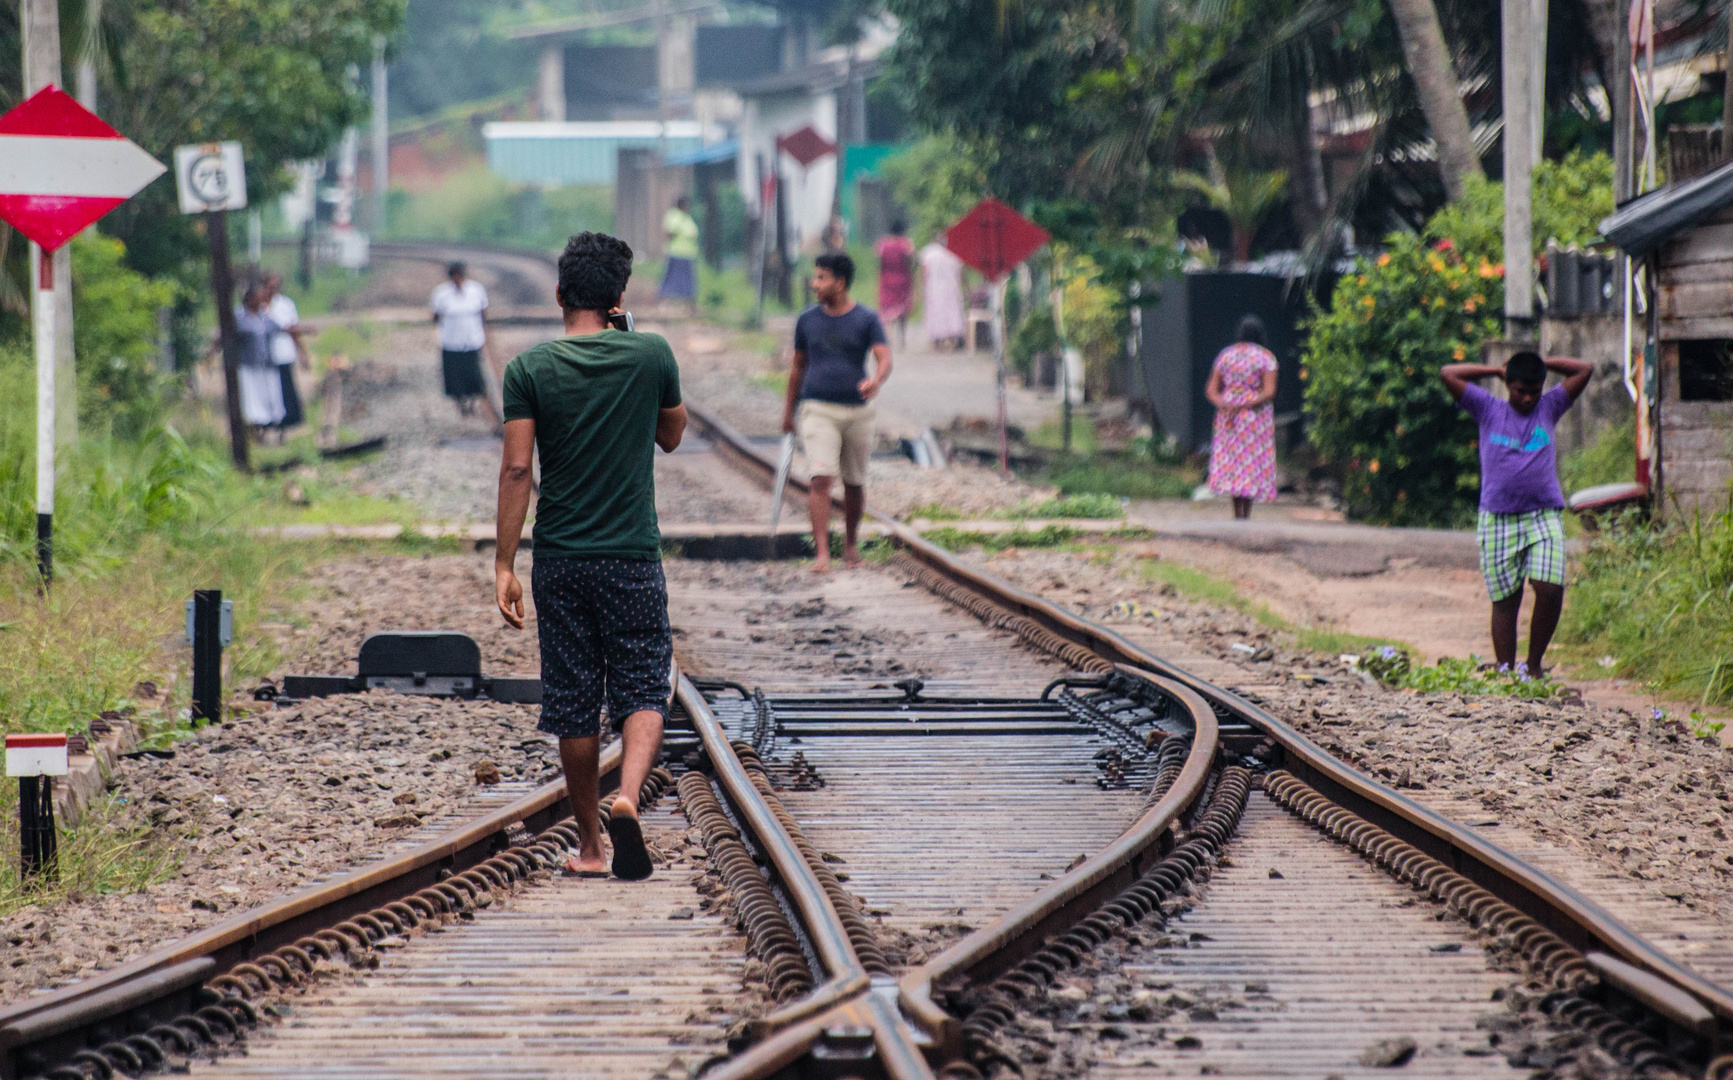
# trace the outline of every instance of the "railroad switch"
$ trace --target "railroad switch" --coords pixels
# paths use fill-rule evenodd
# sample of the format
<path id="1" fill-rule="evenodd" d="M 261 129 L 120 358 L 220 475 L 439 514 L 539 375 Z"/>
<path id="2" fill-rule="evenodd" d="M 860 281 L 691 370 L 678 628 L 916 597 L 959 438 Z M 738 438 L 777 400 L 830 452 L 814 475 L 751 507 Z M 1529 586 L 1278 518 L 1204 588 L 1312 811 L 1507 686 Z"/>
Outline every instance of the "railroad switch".
<path id="1" fill-rule="evenodd" d="M 863 1076 L 863 1065 L 876 1076 L 880 1071 L 867 1064 L 876 1061 L 876 1048 L 873 1029 L 864 1025 L 850 1024 L 837 1024 L 825 1027 L 813 1045 L 801 1075 L 808 1080 L 840 1080 L 844 1077 Z"/>
<path id="2" fill-rule="evenodd" d="M 357 693 L 381 687 L 405 694 L 472 699 L 481 696 L 500 702 L 535 704 L 541 703 L 541 678 L 490 676 L 482 674 L 479 645 L 466 634 L 451 631 L 389 631 L 370 634 L 361 644 L 356 675 L 286 675 L 280 689 L 264 685 L 254 696 L 283 701 Z"/>

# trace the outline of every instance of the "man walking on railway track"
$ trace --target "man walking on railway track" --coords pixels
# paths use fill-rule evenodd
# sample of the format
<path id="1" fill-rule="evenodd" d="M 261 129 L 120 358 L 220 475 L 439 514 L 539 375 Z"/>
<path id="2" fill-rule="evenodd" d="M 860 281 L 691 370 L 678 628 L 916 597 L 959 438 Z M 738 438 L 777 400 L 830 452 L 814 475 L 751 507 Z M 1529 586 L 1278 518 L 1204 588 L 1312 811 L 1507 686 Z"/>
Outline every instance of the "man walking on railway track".
<path id="1" fill-rule="evenodd" d="M 605 876 L 597 797 L 602 706 L 624 739 L 619 795 L 608 811 L 613 873 L 626 881 L 647 878 L 653 872 L 638 819 L 638 795 L 657 755 L 669 703 L 672 648 L 654 493 L 654 447 L 671 452 L 680 444 L 686 422 L 675 358 L 662 336 L 612 329 L 608 316 L 618 311 L 632 268 L 632 248 L 612 236 L 587 231 L 571 238 L 559 261 L 558 299 L 567 336 L 532 348 L 510 361 L 503 382 L 505 432 L 497 519 L 496 602 L 508 625 L 522 629 L 526 611 L 514 564 L 532 492 L 532 457 L 540 450 L 541 483 L 535 523 L 532 580 L 541 655 L 543 694 L 539 730 L 559 737 L 562 762 L 580 839 L 580 851 L 566 869 L 582 876 Z"/>
<path id="2" fill-rule="evenodd" d="M 1481 568 L 1492 604 L 1491 631 L 1497 668 L 1523 677 L 1543 675 L 1542 661 L 1560 617 L 1564 594 L 1566 558 L 1562 521 L 1564 501 L 1557 474 L 1553 433 L 1557 422 L 1584 391 L 1594 367 L 1584 360 L 1519 352 L 1503 367 L 1475 364 L 1448 364 L 1440 372 L 1449 393 L 1478 423 L 1481 488 L 1477 529 Z M 1526 664 L 1516 662 L 1518 620 L 1525 578 L 1535 595 Z M 1503 378 L 1509 398 L 1504 401 L 1469 381 L 1485 377 Z M 1548 370 L 1565 376 L 1563 383 L 1544 391 Z"/>
<path id="3" fill-rule="evenodd" d="M 809 511 L 815 549 L 814 571 L 828 572 L 831 561 L 829 528 L 834 480 L 840 476 L 844 493 L 844 559 L 847 566 L 859 565 L 858 532 L 864 509 L 867 465 L 874 441 L 874 399 L 893 369 L 883 323 L 874 311 L 854 302 L 849 295 L 855 268 L 850 255 L 834 252 L 818 256 L 811 284 L 818 302 L 797 319 L 782 431 L 798 431 L 810 468 Z M 875 361 L 872 375 L 867 374 L 866 363 L 869 352 Z"/>

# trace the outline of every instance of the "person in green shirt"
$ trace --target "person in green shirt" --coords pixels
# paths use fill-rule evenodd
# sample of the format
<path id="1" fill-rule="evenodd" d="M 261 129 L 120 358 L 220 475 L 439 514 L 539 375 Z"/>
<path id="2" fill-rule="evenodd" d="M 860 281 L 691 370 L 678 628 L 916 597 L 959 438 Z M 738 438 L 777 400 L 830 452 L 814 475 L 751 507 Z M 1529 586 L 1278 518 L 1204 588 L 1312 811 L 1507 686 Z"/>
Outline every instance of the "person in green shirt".
<path id="1" fill-rule="evenodd" d="M 608 812 L 613 874 L 624 880 L 642 880 L 653 872 L 638 820 L 638 794 L 657 756 L 669 703 L 672 647 L 654 492 L 654 447 L 670 452 L 680 445 L 686 422 L 677 366 L 668 342 L 659 335 L 613 330 L 608 317 L 618 311 L 632 268 L 632 248 L 615 237 L 587 231 L 571 238 L 560 259 L 556 298 L 562 308 L 566 336 L 534 347 L 510 361 L 503 377 L 504 439 L 497 519 L 496 603 L 508 625 L 524 627 L 523 590 L 514 568 L 532 491 L 532 458 L 540 451 L 541 485 L 533 536 L 532 588 L 542 663 L 542 705 L 538 730 L 557 736 L 580 840 L 579 854 L 568 861 L 567 871 L 583 876 L 605 876 L 598 804 L 600 721 L 603 706 L 624 740 L 619 795 Z"/>
<path id="2" fill-rule="evenodd" d="M 690 199 L 682 194 L 664 215 L 663 228 L 667 238 L 667 255 L 665 272 L 659 291 L 660 299 L 683 299 L 695 315 L 698 289 L 696 265 L 699 257 L 699 227 L 689 212 Z"/>

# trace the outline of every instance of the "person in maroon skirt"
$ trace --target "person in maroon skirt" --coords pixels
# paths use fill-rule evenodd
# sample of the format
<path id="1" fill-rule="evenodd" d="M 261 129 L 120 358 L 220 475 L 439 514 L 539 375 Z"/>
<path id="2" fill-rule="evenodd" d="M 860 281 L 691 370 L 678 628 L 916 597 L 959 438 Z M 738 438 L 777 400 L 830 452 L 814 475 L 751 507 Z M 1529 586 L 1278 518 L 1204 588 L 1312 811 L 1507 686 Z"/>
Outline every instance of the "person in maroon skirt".
<path id="1" fill-rule="evenodd" d="M 880 239 L 876 250 L 881 265 L 878 289 L 878 313 L 883 322 L 897 325 L 899 347 L 906 345 L 906 325 L 912 306 L 914 278 L 914 246 L 906 236 L 906 224 L 899 219 L 892 223 L 889 234 Z"/>

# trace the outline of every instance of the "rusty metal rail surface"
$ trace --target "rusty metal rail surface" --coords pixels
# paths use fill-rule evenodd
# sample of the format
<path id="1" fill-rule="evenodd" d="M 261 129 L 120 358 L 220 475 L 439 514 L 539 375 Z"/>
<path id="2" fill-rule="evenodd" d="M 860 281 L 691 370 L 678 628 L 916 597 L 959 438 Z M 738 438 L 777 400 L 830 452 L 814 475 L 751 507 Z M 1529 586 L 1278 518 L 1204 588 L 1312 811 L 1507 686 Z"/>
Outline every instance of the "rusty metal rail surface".
<path id="1" fill-rule="evenodd" d="M 1279 749 L 1281 767 L 1329 801 L 1432 859 L 1539 925 L 1585 957 L 1597 980 L 1681 1029 L 1702 1035 L 1717 1052 L 1733 1030 L 1733 992 L 1675 961 L 1581 893 L 1445 817 L 1355 770 L 1261 707 L 1153 655 L 1122 636 L 956 558 L 901 523 L 869 506 L 866 513 L 885 528 L 890 541 L 926 572 L 1121 668 L 1168 680 L 1200 698 L 1220 718 L 1269 738 Z M 902 980 L 901 1005 L 943 1049 L 950 1049 L 954 1020 L 930 1002 L 935 979 L 991 958 L 993 939 L 1012 940 L 1035 929 L 1043 901 L 1038 897 L 996 927 L 989 927 Z M 714 443 L 760 478 L 774 469 L 767 455 L 729 424 L 700 407 L 689 406 L 689 412 Z M 1066 883 L 1058 882 L 1042 895 L 1057 894 Z"/>
<path id="2" fill-rule="evenodd" d="M 28 1076 L 115 1075 L 164 1064 L 163 1047 L 186 1053 L 202 1034 L 206 1043 L 258 1017 L 247 1001 L 255 987 L 300 984 L 321 959 L 401 933 L 435 911 L 423 896 L 436 889 L 450 895 L 454 906 L 481 889 L 509 883 L 501 868 L 529 869 L 529 852 L 519 845 L 524 830 L 569 829 L 564 780 L 551 783 L 404 853 L 375 862 L 249 911 L 83 982 L 0 1011 L 0 1077 L 10 1080 Z M 813 995 L 759 1022 L 767 1030 L 787 1026 L 865 989 L 868 978 L 833 907 L 794 843 L 753 784 L 701 694 L 681 676 L 675 700 L 694 731 L 729 806 L 770 864 L 773 878 L 798 916 L 799 931 L 815 952 L 827 980 Z M 600 765 L 604 790 L 617 780 L 621 749 L 617 742 L 604 750 Z M 897 1048 L 888 1045 L 880 1052 L 894 1058 Z M 542 862 L 557 853 L 548 846 Z"/>
<path id="3" fill-rule="evenodd" d="M 484 814 L 408 852 L 365 865 L 233 917 L 94 977 L 0 1010 L 0 1080 L 15 1080 L 43 1062 L 62 1060 L 89 1042 L 93 1030 L 134 1016 L 133 1028 L 146 1021 L 157 1025 L 199 1007 L 199 987 L 221 973 L 307 939 L 351 919 L 441 884 L 442 880 L 471 870 L 513 846 L 508 834 L 523 828 L 535 833 L 568 816 L 564 780 L 552 782 L 503 807 Z M 617 743 L 604 750 L 600 765 L 603 784 L 617 783 L 620 749 Z"/>

